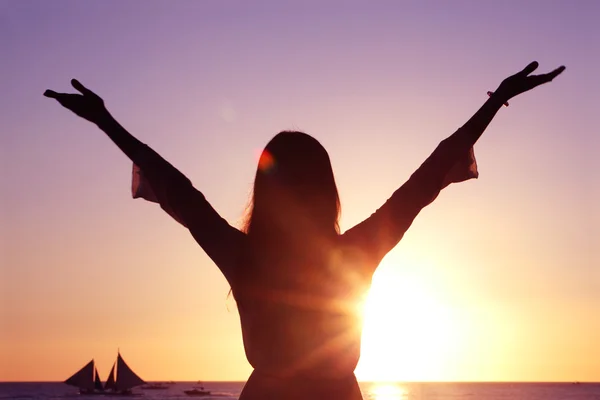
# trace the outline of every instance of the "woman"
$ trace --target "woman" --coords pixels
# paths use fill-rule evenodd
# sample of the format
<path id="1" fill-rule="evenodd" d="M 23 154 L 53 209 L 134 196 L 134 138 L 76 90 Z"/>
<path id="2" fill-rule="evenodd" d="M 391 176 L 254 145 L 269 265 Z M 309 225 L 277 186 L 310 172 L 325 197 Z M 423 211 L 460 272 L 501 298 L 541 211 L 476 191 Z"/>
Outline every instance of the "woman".
<path id="1" fill-rule="evenodd" d="M 71 83 L 81 94 L 58 93 L 48 90 L 44 94 L 81 117 L 97 124 L 134 163 L 134 196 L 160 203 L 161 207 L 188 229 L 196 240 L 220 269 L 230 284 L 239 309 L 246 357 L 254 369 L 239 399 L 362 399 L 353 371 L 359 361 L 361 328 L 358 305 L 370 286 L 372 276 L 380 261 L 400 240 L 422 208 L 431 203 L 446 185 L 478 176 L 472 148 L 496 113 L 509 99 L 553 79 L 563 71 L 564 66 L 544 75 L 529 75 L 539 66 L 535 61 L 520 72 L 506 79 L 466 124 L 442 142 L 406 183 L 401 186 L 384 205 L 363 222 L 340 235 L 338 225 L 340 203 L 329 156 L 317 140 L 301 132 L 281 132 L 270 141 L 263 152 L 256 173 L 252 202 L 243 231 L 235 229 L 223 220 L 188 179 L 151 149 L 127 132 L 106 110 L 102 99 L 75 80 Z"/>

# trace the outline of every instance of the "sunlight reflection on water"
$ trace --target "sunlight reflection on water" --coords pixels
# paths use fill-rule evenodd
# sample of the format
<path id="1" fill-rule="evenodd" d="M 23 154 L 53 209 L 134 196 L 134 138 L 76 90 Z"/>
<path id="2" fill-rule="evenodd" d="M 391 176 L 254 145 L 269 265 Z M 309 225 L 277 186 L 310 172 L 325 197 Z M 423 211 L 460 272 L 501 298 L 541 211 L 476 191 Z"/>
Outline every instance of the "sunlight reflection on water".
<path id="1" fill-rule="evenodd" d="M 385 384 L 379 384 L 371 389 L 369 395 L 369 399 L 376 400 L 403 400 L 408 399 L 408 394 L 407 390 L 400 385 L 396 384 L 387 383 Z"/>

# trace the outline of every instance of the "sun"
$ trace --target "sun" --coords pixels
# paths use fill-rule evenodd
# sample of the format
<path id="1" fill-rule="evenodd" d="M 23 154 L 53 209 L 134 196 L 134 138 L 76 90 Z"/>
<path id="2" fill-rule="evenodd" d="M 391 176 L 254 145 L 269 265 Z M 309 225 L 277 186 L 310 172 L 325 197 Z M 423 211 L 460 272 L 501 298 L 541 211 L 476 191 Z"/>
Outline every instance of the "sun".
<path id="1" fill-rule="evenodd" d="M 437 299 L 435 291 L 428 288 L 426 278 L 408 274 L 400 265 L 393 265 L 390 261 L 386 261 L 375 274 L 372 287 L 364 305 L 364 321 L 361 359 L 355 373 L 361 381 L 406 381 L 443 380 L 447 373 L 446 368 L 451 362 L 451 355 L 455 352 L 457 327 L 450 308 Z"/>

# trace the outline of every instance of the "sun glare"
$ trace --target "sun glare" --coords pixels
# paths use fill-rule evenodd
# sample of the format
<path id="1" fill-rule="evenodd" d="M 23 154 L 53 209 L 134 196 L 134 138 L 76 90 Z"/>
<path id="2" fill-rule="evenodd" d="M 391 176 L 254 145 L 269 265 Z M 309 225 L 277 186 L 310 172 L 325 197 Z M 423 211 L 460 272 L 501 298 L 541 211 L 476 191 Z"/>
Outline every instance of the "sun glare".
<path id="1" fill-rule="evenodd" d="M 402 387 L 392 384 L 378 384 L 369 392 L 373 395 L 374 400 L 398 400 L 407 398 L 408 394 Z"/>
<path id="2" fill-rule="evenodd" d="M 451 315 L 450 309 L 437 301 L 433 290 L 428 290 L 425 280 L 400 274 L 398 267 L 380 269 L 375 275 L 372 287 L 364 305 L 364 323 L 361 360 L 355 372 L 360 380 L 377 382 L 436 380 L 444 380 L 445 367 L 455 344 L 456 325 Z"/>

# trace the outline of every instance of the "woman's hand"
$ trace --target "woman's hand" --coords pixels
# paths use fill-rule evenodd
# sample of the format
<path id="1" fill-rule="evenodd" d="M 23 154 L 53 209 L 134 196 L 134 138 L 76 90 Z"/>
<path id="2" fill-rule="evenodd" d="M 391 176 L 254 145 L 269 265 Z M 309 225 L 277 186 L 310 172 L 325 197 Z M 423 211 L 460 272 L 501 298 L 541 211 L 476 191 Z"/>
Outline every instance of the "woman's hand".
<path id="1" fill-rule="evenodd" d="M 493 95 L 497 97 L 504 102 L 520 94 L 530 90 L 540 85 L 551 81 L 565 70 L 565 66 L 562 66 L 549 73 L 538 75 L 529 75 L 540 65 L 535 61 L 531 63 L 521 71 L 507 78 L 502 82 L 497 90 Z"/>
<path id="2" fill-rule="evenodd" d="M 508 100 L 520 94 L 530 90 L 540 85 L 551 81 L 565 70 L 565 66 L 562 66 L 546 74 L 534 75 L 529 75 L 539 67 L 538 62 L 534 61 L 527 66 L 521 71 L 505 79 L 500 85 L 495 94 L 504 100 Z"/>
<path id="3" fill-rule="evenodd" d="M 44 92 L 44 96 L 55 99 L 64 107 L 70 110 L 77 115 L 93 123 L 98 124 L 104 120 L 110 115 L 106 109 L 103 100 L 97 95 L 85 87 L 79 82 L 74 79 L 71 82 L 72 86 L 82 94 L 57 93 L 51 90 L 47 90 Z"/>

